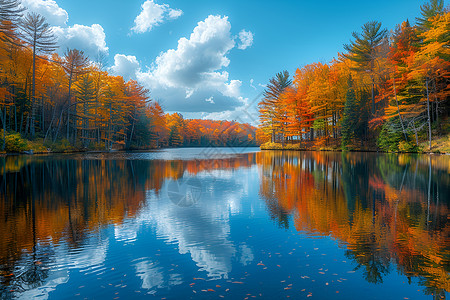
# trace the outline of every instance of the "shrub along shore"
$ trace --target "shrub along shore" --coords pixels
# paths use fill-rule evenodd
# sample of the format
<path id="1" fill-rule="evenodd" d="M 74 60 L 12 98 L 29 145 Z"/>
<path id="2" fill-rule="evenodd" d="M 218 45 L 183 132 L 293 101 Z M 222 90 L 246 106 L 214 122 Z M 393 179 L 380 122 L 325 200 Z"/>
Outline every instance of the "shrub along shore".
<path id="1" fill-rule="evenodd" d="M 372 152 L 397 153 L 425 153 L 446 154 L 450 154 L 450 134 L 445 136 L 434 138 L 432 141 L 432 147 L 430 152 L 429 149 L 429 141 L 425 140 L 419 143 L 419 147 L 414 149 L 406 148 L 401 148 L 397 150 L 384 150 L 379 148 L 375 145 L 354 145 L 345 150 L 341 146 L 341 141 L 338 139 L 330 139 L 329 142 L 322 145 L 318 145 L 314 142 L 303 142 L 300 144 L 285 144 L 284 146 L 280 143 L 274 143 L 268 142 L 260 146 L 261 150 L 274 150 L 297 151 L 333 151 Z"/>

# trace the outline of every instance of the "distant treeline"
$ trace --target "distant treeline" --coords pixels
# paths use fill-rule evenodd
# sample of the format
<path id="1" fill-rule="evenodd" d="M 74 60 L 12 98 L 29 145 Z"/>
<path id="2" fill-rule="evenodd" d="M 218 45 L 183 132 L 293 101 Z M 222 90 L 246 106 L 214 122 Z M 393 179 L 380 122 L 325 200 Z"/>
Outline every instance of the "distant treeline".
<path id="1" fill-rule="evenodd" d="M 195 119 L 183 119 L 181 114 L 175 113 L 166 115 L 166 129 L 167 141 L 165 145 L 170 147 L 185 146 L 195 147 L 198 146 L 257 146 L 256 138 L 255 134 L 256 128 L 248 124 L 243 124 L 232 121 L 218 121 Z"/>

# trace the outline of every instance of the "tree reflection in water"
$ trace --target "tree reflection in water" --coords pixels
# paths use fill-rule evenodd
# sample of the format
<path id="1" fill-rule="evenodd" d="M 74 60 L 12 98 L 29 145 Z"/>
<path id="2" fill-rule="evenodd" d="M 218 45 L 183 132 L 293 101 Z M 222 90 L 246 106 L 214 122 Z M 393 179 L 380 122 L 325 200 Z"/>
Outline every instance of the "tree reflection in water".
<path id="1" fill-rule="evenodd" d="M 366 281 L 373 283 L 382 283 L 384 278 L 396 266 L 398 271 L 410 278 L 417 277 L 425 288 L 425 294 L 433 295 L 438 299 L 445 296 L 445 291 L 450 291 L 449 262 L 450 231 L 449 206 L 450 169 L 448 157 L 437 156 L 433 157 L 405 155 L 382 155 L 370 153 L 351 153 L 289 152 L 265 151 L 258 155 L 257 163 L 261 165 L 261 184 L 260 193 L 267 203 L 270 213 L 277 222 L 285 217 L 287 211 L 294 216 L 294 223 L 298 231 L 332 236 L 342 242 L 347 249 L 346 256 L 358 264 L 356 269 L 363 269 Z"/>
<path id="2" fill-rule="evenodd" d="M 67 244 L 67 252 L 75 251 L 93 237 L 104 245 L 102 230 L 110 224 L 121 225 L 125 219 L 136 216 L 145 203 L 149 191 L 159 194 L 165 182 L 169 180 L 181 180 L 187 174 L 195 176 L 202 172 L 217 170 L 233 170 L 243 167 L 258 166 L 260 182 L 259 195 L 265 202 L 270 216 L 280 228 L 288 229 L 291 224 L 299 232 L 335 238 L 346 248 L 346 256 L 357 264 L 356 268 L 363 270 L 366 281 L 380 284 L 395 268 L 409 279 L 418 278 L 426 293 L 440 299 L 450 290 L 449 265 L 450 234 L 449 209 L 450 166 L 448 157 L 437 156 L 385 155 L 366 153 L 283 152 L 265 151 L 258 153 L 244 154 L 222 159 L 198 160 L 130 160 L 69 158 L 65 156 L 12 157 L 0 158 L 0 298 L 11 298 L 20 293 L 43 285 L 50 280 L 48 270 L 53 267 L 62 254 L 54 249 L 57 244 Z"/>

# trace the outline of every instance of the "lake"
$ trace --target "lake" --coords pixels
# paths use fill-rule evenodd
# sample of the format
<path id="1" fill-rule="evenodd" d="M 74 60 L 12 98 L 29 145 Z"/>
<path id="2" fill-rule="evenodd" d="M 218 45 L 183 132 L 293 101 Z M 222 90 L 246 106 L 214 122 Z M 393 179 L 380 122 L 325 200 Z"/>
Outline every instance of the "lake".
<path id="1" fill-rule="evenodd" d="M 450 157 L 400 154 L 260 151 L 256 148 L 198 148 L 194 149 L 171 149 L 151 152 L 0 157 L 0 298 L 77 299 L 222 299 L 283 299 L 446 299 L 450 290 Z"/>

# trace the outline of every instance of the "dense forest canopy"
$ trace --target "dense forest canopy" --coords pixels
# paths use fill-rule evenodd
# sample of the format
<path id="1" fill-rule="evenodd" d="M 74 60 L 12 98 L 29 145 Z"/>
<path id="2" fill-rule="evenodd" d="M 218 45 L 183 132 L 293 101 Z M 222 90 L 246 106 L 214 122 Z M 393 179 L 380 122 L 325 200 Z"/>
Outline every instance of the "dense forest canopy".
<path id="1" fill-rule="evenodd" d="M 268 85 L 264 97 L 259 104 L 260 116 L 260 124 L 257 135 L 260 142 L 265 143 L 267 148 L 288 148 L 292 149 L 316 146 L 334 146 L 344 149 L 360 149 L 369 147 L 389 151 L 418 151 L 422 141 L 427 141 L 426 150 L 431 150 L 433 139 L 448 135 L 450 127 L 448 120 L 449 113 L 450 75 L 450 13 L 448 8 L 444 8 L 444 0 L 431 0 L 421 7 L 421 13 L 414 26 L 407 20 L 389 32 L 379 21 L 371 21 L 363 25 L 360 32 L 354 32 L 349 44 L 344 45 L 345 53 L 338 53 L 337 58 L 328 63 L 313 63 L 297 69 L 291 82 L 286 71 L 277 74 Z"/>

